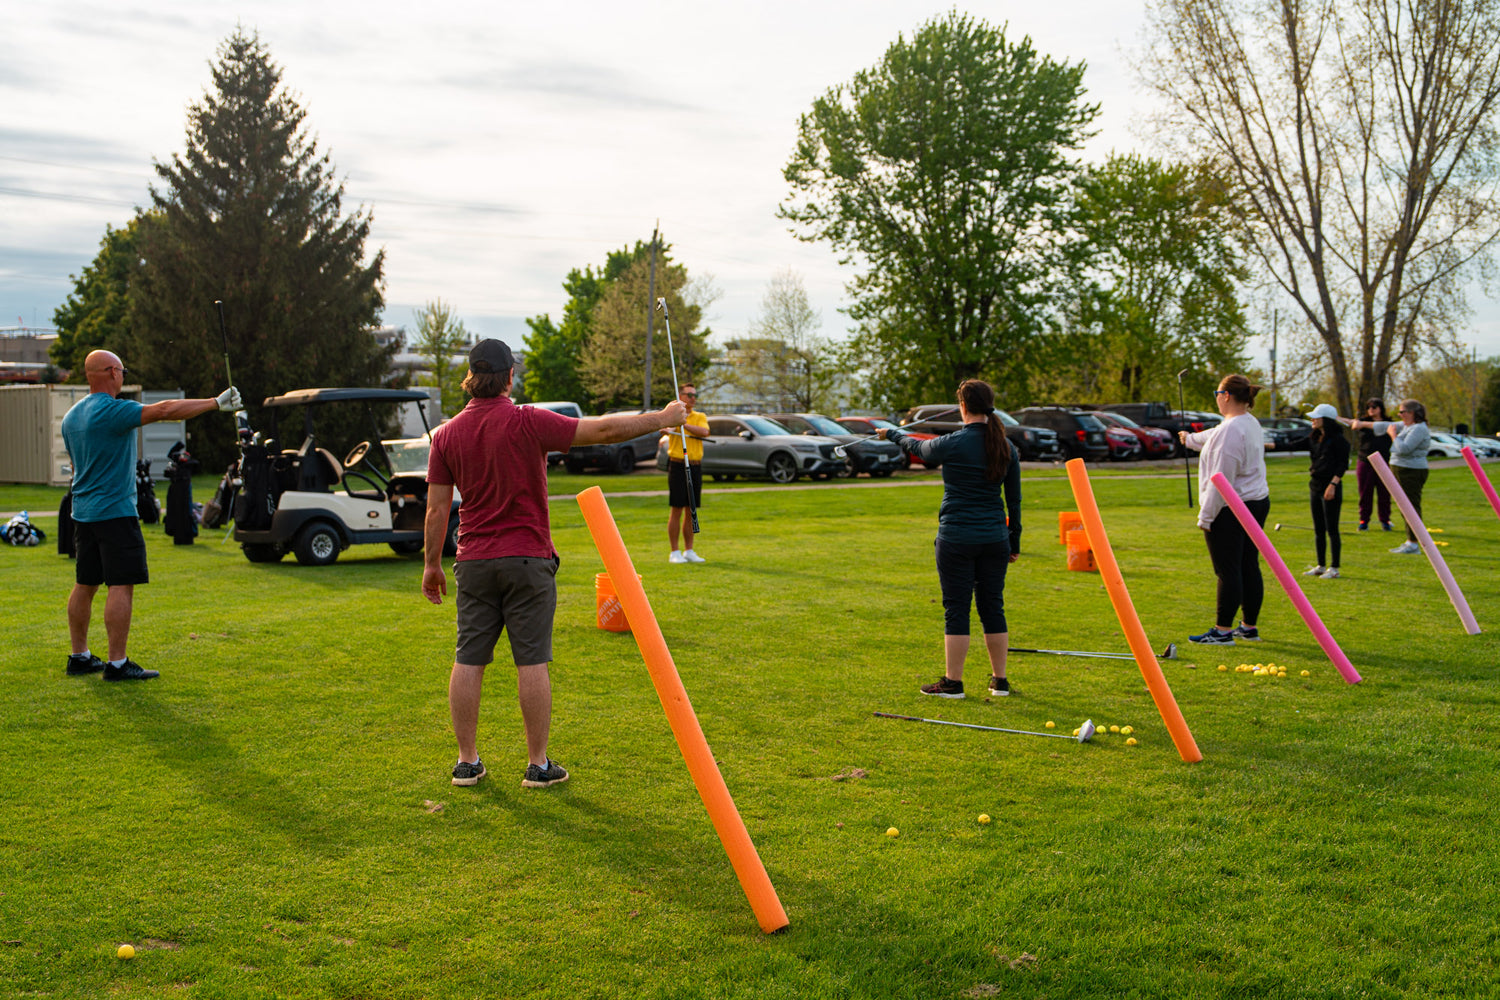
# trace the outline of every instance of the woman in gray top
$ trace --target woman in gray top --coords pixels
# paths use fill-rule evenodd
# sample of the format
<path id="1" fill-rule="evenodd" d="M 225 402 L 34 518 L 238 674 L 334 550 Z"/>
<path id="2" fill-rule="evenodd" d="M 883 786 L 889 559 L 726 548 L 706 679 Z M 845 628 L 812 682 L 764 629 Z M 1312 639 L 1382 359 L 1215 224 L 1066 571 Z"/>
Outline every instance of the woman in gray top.
<path id="1" fill-rule="evenodd" d="M 1429 473 L 1427 456 L 1432 441 L 1423 404 L 1413 399 L 1406 399 L 1401 402 L 1399 409 L 1400 422 L 1348 420 L 1344 422 L 1354 429 L 1368 428 L 1379 434 L 1384 433 L 1392 438 L 1389 463 L 1398 482 L 1420 519 L 1421 515 L 1421 495 Z M 1407 541 L 1389 551 L 1398 554 L 1410 554 L 1420 551 L 1412 524 L 1406 524 Z"/>

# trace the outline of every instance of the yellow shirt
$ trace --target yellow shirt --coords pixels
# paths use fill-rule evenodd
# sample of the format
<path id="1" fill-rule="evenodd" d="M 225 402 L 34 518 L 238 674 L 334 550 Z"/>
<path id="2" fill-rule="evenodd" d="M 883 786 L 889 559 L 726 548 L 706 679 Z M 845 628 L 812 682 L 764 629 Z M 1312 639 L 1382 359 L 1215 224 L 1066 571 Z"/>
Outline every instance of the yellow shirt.
<path id="1" fill-rule="evenodd" d="M 683 461 L 683 440 L 684 432 L 674 428 L 668 431 L 668 456 L 670 461 Z M 702 439 L 687 433 L 688 462 L 701 464 L 703 452 Z M 694 410 L 685 419 L 684 424 L 708 430 L 709 423 L 707 415 L 700 411 Z"/>

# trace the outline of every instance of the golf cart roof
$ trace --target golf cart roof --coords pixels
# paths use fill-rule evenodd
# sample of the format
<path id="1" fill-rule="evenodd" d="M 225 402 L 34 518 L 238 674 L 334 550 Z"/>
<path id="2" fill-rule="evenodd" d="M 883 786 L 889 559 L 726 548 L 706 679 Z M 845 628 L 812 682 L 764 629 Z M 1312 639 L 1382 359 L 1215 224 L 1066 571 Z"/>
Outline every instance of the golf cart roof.
<path id="1" fill-rule="evenodd" d="M 262 405 L 266 407 L 275 407 L 357 401 L 391 403 L 420 401 L 429 403 L 430 397 L 426 391 L 398 389 L 361 388 L 316 388 L 297 390 L 278 396 L 266 398 Z"/>

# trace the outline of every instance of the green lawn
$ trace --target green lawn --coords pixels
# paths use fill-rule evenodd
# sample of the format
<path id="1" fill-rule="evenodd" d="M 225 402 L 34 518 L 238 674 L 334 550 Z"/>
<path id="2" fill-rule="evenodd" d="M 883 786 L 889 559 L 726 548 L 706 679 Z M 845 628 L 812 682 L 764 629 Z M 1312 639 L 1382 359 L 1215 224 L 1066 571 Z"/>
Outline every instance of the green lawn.
<path id="1" fill-rule="evenodd" d="M 332 568 L 250 564 L 215 531 L 186 548 L 148 528 L 153 583 L 138 590 L 131 654 L 163 679 L 131 686 L 63 676 L 71 564 L 53 549 L 0 548 L 0 611 L 7 626 L 0 680 L 0 994 L 33 997 L 1413 997 L 1494 995 L 1500 946 L 1500 723 L 1500 524 L 1465 468 L 1434 470 L 1424 506 L 1484 633 L 1468 637 L 1423 557 L 1387 555 L 1398 535 L 1354 533 L 1347 501 L 1344 578 L 1304 586 L 1365 683 L 1345 685 L 1271 578 L 1260 645 L 1203 651 L 1184 639 L 1212 622 L 1213 579 L 1179 471 L 1174 478 L 1120 478 L 1135 468 L 1101 470 L 1094 485 L 1126 581 L 1153 645 L 1187 647 L 1163 668 L 1205 759 L 1181 762 L 1131 661 L 1014 655 L 1008 701 L 923 699 L 915 688 L 940 673 L 941 615 L 931 551 L 939 487 L 753 491 L 710 488 L 702 513 L 704 566 L 668 566 L 662 497 L 616 497 L 611 504 L 709 742 L 792 924 L 783 934 L 761 935 L 687 774 L 632 639 L 595 628 L 593 575 L 603 569 L 573 501 L 553 503 L 554 536 L 561 555 L 552 754 L 574 772 L 571 782 L 540 793 L 519 788 L 525 755 L 508 656 L 492 668 L 479 736 L 490 775 L 477 789 L 454 789 L 446 691 L 454 613 L 419 596 L 420 561 L 371 546 L 347 551 Z M 1007 586 L 1013 642 L 1025 646 L 1126 651 L 1098 575 L 1067 572 L 1055 515 L 1074 506 L 1062 471 L 1026 472 L 1024 553 Z M 1089 745 L 872 718 L 875 710 L 1022 729 L 1131 724 L 1140 746 L 1104 734 Z M 1271 520 L 1307 525 L 1305 460 L 1273 463 Z M 557 477 L 553 490 L 661 488 L 646 470 L 629 477 Z M 0 486 L 0 510 L 56 508 L 56 493 Z M 1272 535 L 1295 572 L 1313 561 L 1310 532 Z M 1284 681 L 1233 672 L 1241 661 L 1288 664 Z M 980 691 L 984 672 L 977 648 L 968 675 Z"/>

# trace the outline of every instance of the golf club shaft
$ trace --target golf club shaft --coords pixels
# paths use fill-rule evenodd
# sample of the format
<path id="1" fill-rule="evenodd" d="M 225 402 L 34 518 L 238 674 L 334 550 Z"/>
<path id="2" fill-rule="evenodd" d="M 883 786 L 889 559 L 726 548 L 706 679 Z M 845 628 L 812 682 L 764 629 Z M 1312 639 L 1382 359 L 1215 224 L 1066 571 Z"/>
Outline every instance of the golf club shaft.
<path id="1" fill-rule="evenodd" d="M 872 714 L 877 717 L 942 725 L 988 731 L 995 731 L 1015 734 L 1039 736 L 1049 738 L 1059 738 L 1077 742 L 1076 738 L 1067 735 L 1026 731 L 953 722 L 894 714 L 876 711 Z"/>
<path id="2" fill-rule="evenodd" d="M 1035 649 L 1010 646 L 1008 652 L 1017 653 L 1048 654 L 1080 657 L 1103 658 L 1111 658 L 1131 660 L 1135 659 L 1134 654 L 1126 653 L 1120 653 Z M 1168 649 L 1156 654 L 1159 658 L 1168 659 L 1175 659 L 1175 649 L 1169 645 Z"/>
<path id="3" fill-rule="evenodd" d="M 222 300 L 215 300 L 214 304 L 217 311 L 224 350 L 224 358 L 226 369 L 226 382 L 230 387 L 234 384 L 230 370 L 229 349 L 229 344 L 223 304 Z"/>
<path id="4" fill-rule="evenodd" d="M 1190 369 L 1183 369 L 1178 373 L 1177 378 L 1179 385 L 1179 431 L 1184 431 L 1186 427 L 1185 414 L 1185 400 L 1182 379 Z M 1190 466 L 1185 442 L 1182 442 L 1184 462 L 1184 467 L 1187 490 L 1187 504 L 1190 509 L 1193 505 L 1193 495 Z"/>
<path id="5" fill-rule="evenodd" d="M 686 487 L 688 508 L 693 534 L 699 534 L 700 530 L 697 512 L 693 499 L 691 464 L 688 457 L 688 438 L 685 422 L 680 428 L 683 452 L 684 478 Z M 669 347 L 669 361 L 674 389 L 674 398 L 680 398 L 680 394 L 675 365 L 675 354 L 668 310 L 665 297 L 658 297 L 657 306 L 662 310 Z"/>

